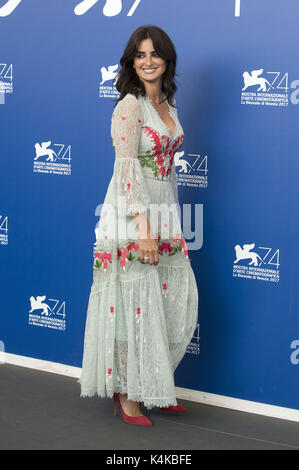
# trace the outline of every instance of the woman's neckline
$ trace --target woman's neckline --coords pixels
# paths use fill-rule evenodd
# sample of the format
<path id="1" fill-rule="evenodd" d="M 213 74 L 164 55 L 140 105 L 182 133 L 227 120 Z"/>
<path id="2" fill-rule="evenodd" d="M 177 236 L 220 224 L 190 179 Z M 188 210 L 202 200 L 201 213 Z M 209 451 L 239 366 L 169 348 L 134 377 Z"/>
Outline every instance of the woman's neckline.
<path id="1" fill-rule="evenodd" d="M 151 107 L 154 111 L 164 126 L 168 131 L 172 139 L 174 139 L 177 129 L 177 124 L 172 114 L 171 113 L 170 106 L 167 100 L 166 101 L 166 102 L 168 109 L 169 114 L 173 121 L 175 125 L 173 135 L 170 128 L 169 127 L 162 118 L 154 106 L 150 97 L 146 94 L 145 96 L 146 100 L 150 103 Z M 165 95 L 163 95 L 163 100 L 165 97 Z"/>

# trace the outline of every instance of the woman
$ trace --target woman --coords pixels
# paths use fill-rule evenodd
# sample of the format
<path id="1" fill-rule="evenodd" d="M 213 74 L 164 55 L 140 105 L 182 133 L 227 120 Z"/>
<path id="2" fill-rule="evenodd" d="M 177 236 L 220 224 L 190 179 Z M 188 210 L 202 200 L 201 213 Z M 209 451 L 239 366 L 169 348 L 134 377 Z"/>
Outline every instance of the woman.
<path id="1" fill-rule="evenodd" d="M 198 305 L 198 294 L 196 282 L 180 226 L 178 195 L 174 156 L 183 143 L 184 133 L 179 121 L 173 95 L 177 87 L 174 82 L 176 63 L 176 52 L 171 40 L 163 30 L 154 26 L 142 26 L 135 30 L 129 40 L 120 63 L 122 68 L 118 75 L 116 86 L 120 94 L 111 118 L 111 136 L 115 154 L 114 169 L 104 202 L 97 232 L 97 238 L 94 256 L 94 274 L 89 301 L 85 331 L 82 371 L 79 381 L 81 385 L 81 396 L 114 397 L 114 415 L 117 402 L 120 407 L 124 421 L 135 424 L 152 425 L 151 421 L 140 411 L 139 401 L 148 409 L 158 407 L 165 411 L 187 411 L 184 406 L 177 404 L 173 374 L 185 353 L 197 323 Z"/>

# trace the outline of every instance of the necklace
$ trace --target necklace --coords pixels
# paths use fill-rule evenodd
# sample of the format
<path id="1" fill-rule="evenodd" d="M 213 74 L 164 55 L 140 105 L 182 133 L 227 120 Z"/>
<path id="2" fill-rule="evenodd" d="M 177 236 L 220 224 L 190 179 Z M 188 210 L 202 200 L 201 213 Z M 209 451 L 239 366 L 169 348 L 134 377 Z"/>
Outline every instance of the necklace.
<path id="1" fill-rule="evenodd" d="M 161 122 L 164 126 L 169 132 L 171 136 L 172 140 L 173 139 L 176 132 L 177 126 L 175 121 L 171 113 L 170 107 L 167 101 L 166 99 L 166 102 L 169 116 L 171 117 L 175 125 L 173 135 L 171 130 L 169 127 L 162 118 L 159 113 L 155 106 L 157 106 L 156 105 L 148 95 L 146 95 L 146 98 L 154 110 Z M 164 98 L 165 98 L 164 94 L 163 97 Z"/>
<path id="2" fill-rule="evenodd" d="M 158 104 L 154 102 L 153 101 L 147 94 L 146 96 L 150 101 L 152 104 L 156 106 L 161 104 L 162 103 L 158 103 Z M 162 99 L 166 98 L 164 97 L 166 96 L 162 95 Z"/>

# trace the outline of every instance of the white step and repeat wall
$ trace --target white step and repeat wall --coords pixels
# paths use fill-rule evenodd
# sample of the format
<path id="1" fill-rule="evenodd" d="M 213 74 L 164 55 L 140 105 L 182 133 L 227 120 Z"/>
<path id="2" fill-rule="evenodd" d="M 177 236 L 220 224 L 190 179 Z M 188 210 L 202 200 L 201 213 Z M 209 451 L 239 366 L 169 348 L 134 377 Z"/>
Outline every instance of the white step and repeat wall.
<path id="1" fill-rule="evenodd" d="M 203 245 L 189 251 L 199 288 L 199 323 L 185 356 L 175 373 L 176 386 L 183 388 L 295 409 L 299 409 L 299 309 L 298 236 L 299 162 L 298 139 L 299 93 L 298 31 L 299 3 L 295 0 L 122 0 L 0 0 L 0 256 L 1 308 L 0 345 L 6 353 L 80 368 L 87 306 L 91 283 L 97 206 L 102 203 L 113 171 L 114 155 L 110 133 L 110 121 L 117 92 L 114 78 L 120 68 L 119 61 L 128 38 L 139 25 L 152 24 L 163 28 L 173 40 L 178 54 L 177 98 L 179 117 L 185 133 L 184 145 L 175 160 L 181 203 L 202 204 L 204 218 L 194 222 L 202 225 Z"/>

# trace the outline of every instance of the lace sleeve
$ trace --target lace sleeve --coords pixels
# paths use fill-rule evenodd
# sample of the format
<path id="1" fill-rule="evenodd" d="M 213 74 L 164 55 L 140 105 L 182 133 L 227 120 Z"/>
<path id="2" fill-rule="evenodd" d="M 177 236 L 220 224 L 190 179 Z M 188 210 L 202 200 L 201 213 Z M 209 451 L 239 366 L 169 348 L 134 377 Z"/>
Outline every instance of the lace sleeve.
<path id="1" fill-rule="evenodd" d="M 114 175 L 114 179 L 118 195 L 123 197 L 122 201 L 125 203 L 125 209 L 126 215 L 131 215 L 144 212 L 149 208 L 150 198 L 145 183 L 138 155 L 139 142 L 142 128 L 142 116 L 139 102 L 134 96 L 127 94 L 122 100 L 118 102 L 112 115 L 111 124 L 111 135 L 115 152 Z"/>

